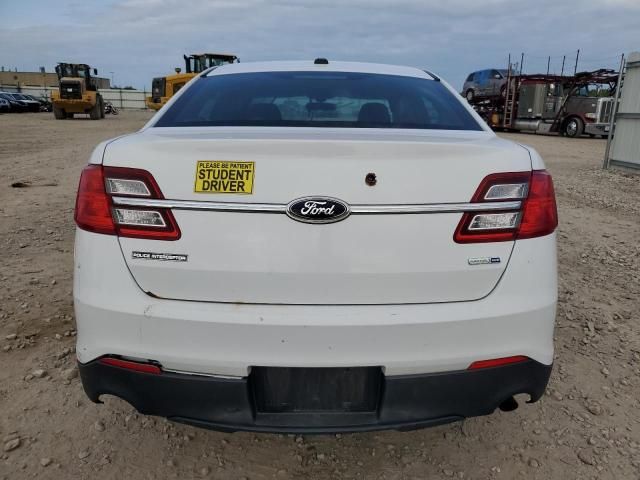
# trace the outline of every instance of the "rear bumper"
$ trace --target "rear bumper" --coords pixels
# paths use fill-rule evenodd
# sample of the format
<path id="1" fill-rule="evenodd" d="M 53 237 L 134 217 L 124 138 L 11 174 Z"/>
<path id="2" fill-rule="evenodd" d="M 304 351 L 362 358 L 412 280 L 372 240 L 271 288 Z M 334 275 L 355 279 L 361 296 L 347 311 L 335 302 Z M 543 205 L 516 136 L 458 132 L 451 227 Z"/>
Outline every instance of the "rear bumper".
<path id="1" fill-rule="evenodd" d="M 227 378 L 164 372 L 158 375 L 131 371 L 93 361 L 79 366 L 83 386 L 89 398 L 96 403 L 103 394 L 115 395 L 127 401 L 143 414 L 162 416 L 180 422 L 222 431 L 242 431 L 319 433 L 367 431 L 386 429 L 411 430 L 456 421 L 468 417 L 490 414 L 511 396 L 522 393 L 530 395 L 531 401 L 536 401 L 543 395 L 552 367 L 529 360 L 518 364 L 470 371 L 458 371 L 430 374 L 391 376 L 384 377 L 377 410 L 364 413 L 301 413 L 285 414 L 257 412 L 251 393 L 251 376 L 242 378 Z"/>

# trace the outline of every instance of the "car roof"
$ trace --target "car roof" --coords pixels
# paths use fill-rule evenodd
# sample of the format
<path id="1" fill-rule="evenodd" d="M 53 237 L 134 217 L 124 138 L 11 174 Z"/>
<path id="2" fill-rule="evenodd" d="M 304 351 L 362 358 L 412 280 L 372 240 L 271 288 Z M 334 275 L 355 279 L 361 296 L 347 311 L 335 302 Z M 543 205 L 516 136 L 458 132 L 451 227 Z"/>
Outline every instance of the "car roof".
<path id="1" fill-rule="evenodd" d="M 285 71 L 335 72 L 369 73 L 404 76 L 421 78 L 435 80 L 435 76 L 415 67 L 393 65 L 372 63 L 329 61 L 325 64 L 315 64 L 313 60 L 308 61 L 284 61 L 262 62 L 248 62 L 222 65 L 209 71 L 205 76 L 212 76 L 225 74 Z"/>

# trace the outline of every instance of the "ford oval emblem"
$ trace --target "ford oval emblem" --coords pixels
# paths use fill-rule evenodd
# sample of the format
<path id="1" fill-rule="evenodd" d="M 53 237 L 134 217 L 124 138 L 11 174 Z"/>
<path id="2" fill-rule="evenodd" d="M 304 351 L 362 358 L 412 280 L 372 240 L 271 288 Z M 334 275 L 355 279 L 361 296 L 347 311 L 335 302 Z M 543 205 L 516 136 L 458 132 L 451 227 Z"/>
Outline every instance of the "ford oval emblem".
<path id="1" fill-rule="evenodd" d="M 319 224 L 333 223 L 345 219 L 350 213 L 350 209 L 349 205 L 342 201 L 335 198 L 327 197 L 305 197 L 296 199 L 288 204 L 286 212 L 289 217 L 293 219 L 301 222 Z"/>

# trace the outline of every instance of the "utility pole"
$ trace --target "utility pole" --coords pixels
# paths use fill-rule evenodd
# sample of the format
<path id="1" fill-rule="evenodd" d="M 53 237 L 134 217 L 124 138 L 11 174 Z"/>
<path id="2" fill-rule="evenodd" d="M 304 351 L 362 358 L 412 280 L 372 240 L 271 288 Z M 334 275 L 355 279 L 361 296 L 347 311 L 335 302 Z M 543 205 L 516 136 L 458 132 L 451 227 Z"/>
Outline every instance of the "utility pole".
<path id="1" fill-rule="evenodd" d="M 520 75 L 522 75 L 524 59 L 524 53 L 521 53 L 520 70 Z"/>
<path id="2" fill-rule="evenodd" d="M 578 49 L 576 55 L 575 65 L 574 70 L 574 76 L 577 72 L 578 60 L 579 59 L 580 49 Z"/>
<path id="3" fill-rule="evenodd" d="M 547 76 L 549 75 L 550 65 L 550 58 L 552 57 L 548 56 L 547 71 Z"/>
<path id="4" fill-rule="evenodd" d="M 559 76 L 563 76 L 564 69 L 566 57 L 566 55 L 563 55 L 562 66 L 561 71 L 561 75 Z"/>

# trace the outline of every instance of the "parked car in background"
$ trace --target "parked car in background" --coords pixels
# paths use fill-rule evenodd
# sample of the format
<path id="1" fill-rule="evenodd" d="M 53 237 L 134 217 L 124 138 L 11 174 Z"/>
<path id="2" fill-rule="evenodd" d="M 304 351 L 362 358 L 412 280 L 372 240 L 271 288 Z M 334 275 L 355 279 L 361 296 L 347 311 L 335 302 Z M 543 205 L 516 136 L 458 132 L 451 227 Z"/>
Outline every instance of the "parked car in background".
<path id="1" fill-rule="evenodd" d="M 0 98 L 2 98 L 9 102 L 10 110 L 12 112 L 19 113 L 28 111 L 28 106 L 26 102 L 18 99 L 14 97 L 12 93 L 6 92 L 0 92 Z"/>
<path id="2" fill-rule="evenodd" d="M 82 173 L 77 196 L 74 291 L 79 369 L 84 389 L 93 402 L 105 394 L 122 397 L 141 412 L 213 429 L 294 432 L 325 432 L 420 428 L 518 407 L 514 395 L 527 393 L 531 402 L 543 396 L 553 361 L 553 336 L 557 297 L 556 238 L 557 213 L 552 180 L 536 150 L 497 137 L 452 87 L 435 75 L 416 68 L 317 59 L 313 61 L 228 64 L 206 71 L 187 83 L 141 131 L 99 144 Z"/>
<path id="3" fill-rule="evenodd" d="M 9 101 L 3 98 L 0 98 L 0 113 L 8 113 L 10 110 L 10 105 Z"/>
<path id="4" fill-rule="evenodd" d="M 35 97 L 34 95 L 22 94 L 24 96 L 30 99 L 39 103 L 40 107 L 39 111 L 46 112 L 51 112 L 52 108 L 52 106 L 51 102 L 48 98 L 44 97 Z"/>
<path id="5" fill-rule="evenodd" d="M 508 72 L 504 69 L 487 69 L 470 73 L 463 86 L 463 96 L 470 102 L 477 98 L 481 98 L 502 95 L 506 84 Z"/>
<path id="6" fill-rule="evenodd" d="M 27 111 L 32 112 L 40 112 L 40 101 L 36 100 L 30 98 L 26 95 L 19 93 L 12 93 L 11 95 L 16 99 L 25 103 L 26 107 L 27 107 Z"/>

